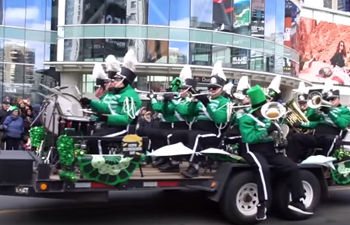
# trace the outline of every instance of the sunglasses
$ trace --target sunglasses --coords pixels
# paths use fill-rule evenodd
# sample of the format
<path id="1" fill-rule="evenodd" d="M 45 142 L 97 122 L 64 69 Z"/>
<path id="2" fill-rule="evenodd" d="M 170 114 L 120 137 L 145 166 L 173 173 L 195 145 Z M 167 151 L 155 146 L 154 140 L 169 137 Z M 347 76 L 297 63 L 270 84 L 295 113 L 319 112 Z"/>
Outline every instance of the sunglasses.
<path id="1" fill-rule="evenodd" d="M 338 98 L 329 98 L 328 101 L 333 101 L 337 99 Z"/>
<path id="2" fill-rule="evenodd" d="M 220 88 L 217 87 L 208 87 L 208 90 L 214 90 L 214 91 Z"/>

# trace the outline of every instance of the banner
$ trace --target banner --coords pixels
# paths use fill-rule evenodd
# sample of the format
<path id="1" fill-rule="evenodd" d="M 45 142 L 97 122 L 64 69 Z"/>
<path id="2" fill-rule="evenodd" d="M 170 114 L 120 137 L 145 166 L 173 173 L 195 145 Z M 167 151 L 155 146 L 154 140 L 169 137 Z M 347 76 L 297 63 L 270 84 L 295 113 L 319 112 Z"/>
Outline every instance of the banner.
<path id="1" fill-rule="evenodd" d="M 234 22 L 233 26 L 234 28 L 234 32 L 240 34 L 249 35 L 249 28 L 251 24 L 251 1 L 249 0 L 234 0 Z"/>
<path id="2" fill-rule="evenodd" d="M 264 37 L 265 19 L 265 0 L 251 0 L 251 8 L 252 12 L 251 23 L 251 36 L 258 37 Z"/>
<path id="3" fill-rule="evenodd" d="M 350 53 L 349 49 L 350 43 L 350 26 L 343 25 L 306 18 L 301 18 L 298 27 L 298 37 L 299 41 L 296 47 L 301 57 L 300 64 L 300 72 L 298 73 L 298 77 L 312 82 L 325 82 L 325 80 L 330 80 L 337 84 L 350 85 Z"/>

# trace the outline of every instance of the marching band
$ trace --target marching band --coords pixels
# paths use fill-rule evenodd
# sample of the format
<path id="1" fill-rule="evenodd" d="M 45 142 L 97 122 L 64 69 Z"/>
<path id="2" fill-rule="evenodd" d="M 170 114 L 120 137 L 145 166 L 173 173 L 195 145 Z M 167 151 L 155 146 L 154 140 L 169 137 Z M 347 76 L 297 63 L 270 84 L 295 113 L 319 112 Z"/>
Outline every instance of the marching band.
<path id="1" fill-rule="evenodd" d="M 136 126 L 136 133 L 141 136 L 146 136 L 150 139 L 149 150 L 155 150 L 180 142 L 194 152 L 188 157 L 189 167 L 181 172 L 179 165 L 184 156 L 163 156 L 154 159 L 152 165 L 162 172 L 180 172 L 185 178 L 193 178 L 199 176 L 198 172 L 204 160 L 199 151 L 209 148 L 223 148 L 228 144 L 238 144 L 237 154 L 241 156 L 252 168 L 256 175 L 259 199 L 258 210 L 256 216 L 258 220 L 266 219 L 266 204 L 271 194 L 271 188 L 269 184 L 269 169 L 272 164 L 291 179 L 292 201 L 287 208 L 302 214 L 310 215 L 313 213 L 306 209 L 301 200 L 304 196 L 299 170 L 298 163 L 306 158 L 312 151 L 320 147 L 321 151 L 312 153 L 327 156 L 332 155 L 338 140 L 345 136 L 346 130 L 350 123 L 350 112 L 348 108 L 341 105 L 339 91 L 332 87 L 328 90 L 307 90 L 301 81 L 298 91 L 298 96 L 283 104 L 279 103 L 282 95 L 280 88 L 281 76 L 276 76 L 272 81 L 266 94 L 259 85 L 250 87 L 247 76 L 242 76 L 235 91 L 232 84 L 228 83 L 220 61 L 214 65 L 208 87 L 208 92 L 200 93 L 197 89 L 197 81 L 193 78 L 190 66 L 184 66 L 178 78 L 174 80 L 169 89 L 162 93 L 140 91 L 132 87 L 133 83 L 136 78 L 135 63 L 137 62 L 133 50 L 129 50 L 125 56 L 123 65 L 113 56 L 108 56 L 105 62 L 106 68 L 106 73 L 101 64 L 96 64 L 92 74 L 96 80 L 95 95 L 100 100 L 94 100 L 84 97 L 80 99 L 81 106 L 92 109 L 94 119 L 101 125 L 91 135 L 97 137 L 111 137 L 127 135 L 129 126 L 137 123 L 138 112 L 141 108 L 142 102 L 138 94 L 145 93 L 150 100 L 153 111 L 159 112 L 162 116 L 159 127 L 142 127 Z M 106 141 L 90 141 L 88 154 L 109 154 Z"/>

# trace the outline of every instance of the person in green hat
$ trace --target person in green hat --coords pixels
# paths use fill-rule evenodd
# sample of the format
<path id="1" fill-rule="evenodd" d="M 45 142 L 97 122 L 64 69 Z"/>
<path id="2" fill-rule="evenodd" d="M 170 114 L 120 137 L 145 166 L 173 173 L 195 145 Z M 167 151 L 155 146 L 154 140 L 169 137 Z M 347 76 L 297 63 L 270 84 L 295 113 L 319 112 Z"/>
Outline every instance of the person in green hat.
<path id="1" fill-rule="evenodd" d="M 242 148 L 240 152 L 245 161 L 252 166 L 252 168 L 259 178 L 257 181 L 259 202 L 257 209 L 256 220 L 266 220 L 266 202 L 268 201 L 271 194 L 271 188 L 269 183 L 270 177 L 270 169 L 269 165 L 273 165 L 277 166 L 281 172 L 287 173 L 291 180 L 291 186 L 292 200 L 288 206 L 289 209 L 302 214 L 310 215 L 314 213 L 307 210 L 301 200 L 304 196 L 298 165 L 284 155 L 281 151 L 276 151 L 276 147 L 273 139 L 271 136 L 272 132 L 277 131 L 277 126 L 268 119 L 263 117 L 261 110 L 262 106 L 268 102 L 262 89 L 258 84 L 247 91 L 248 96 L 250 97 L 251 105 L 251 111 L 239 119 L 239 127 L 242 139 Z M 278 150 L 284 149 L 287 147 L 280 145 Z"/>

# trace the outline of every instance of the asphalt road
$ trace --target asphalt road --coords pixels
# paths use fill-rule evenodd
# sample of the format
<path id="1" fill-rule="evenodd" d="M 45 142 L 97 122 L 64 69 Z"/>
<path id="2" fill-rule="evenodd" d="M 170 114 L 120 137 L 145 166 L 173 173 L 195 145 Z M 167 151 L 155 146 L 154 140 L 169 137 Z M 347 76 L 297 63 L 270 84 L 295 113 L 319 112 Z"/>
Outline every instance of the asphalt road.
<path id="1" fill-rule="evenodd" d="M 222 216 L 216 204 L 205 199 L 198 194 L 190 192 L 171 193 L 157 192 L 148 192 L 131 192 L 115 193 L 110 196 L 111 200 L 109 203 L 79 203 L 68 201 L 29 198 L 11 197 L 0 197 L 0 224 L 8 225 L 35 224 L 37 225 L 42 224 L 48 225 L 59 224 L 75 225 L 82 224 L 96 224 L 113 225 L 117 224 L 130 225 L 209 225 L 225 225 L 229 224 Z M 318 209 L 313 217 L 306 221 L 296 222 L 282 221 L 272 216 L 261 224 L 270 225 L 283 225 L 287 224 L 314 225 L 333 224 L 342 225 L 348 224 L 350 217 L 350 190 L 331 191 L 331 198 L 328 202 L 324 202 Z"/>

